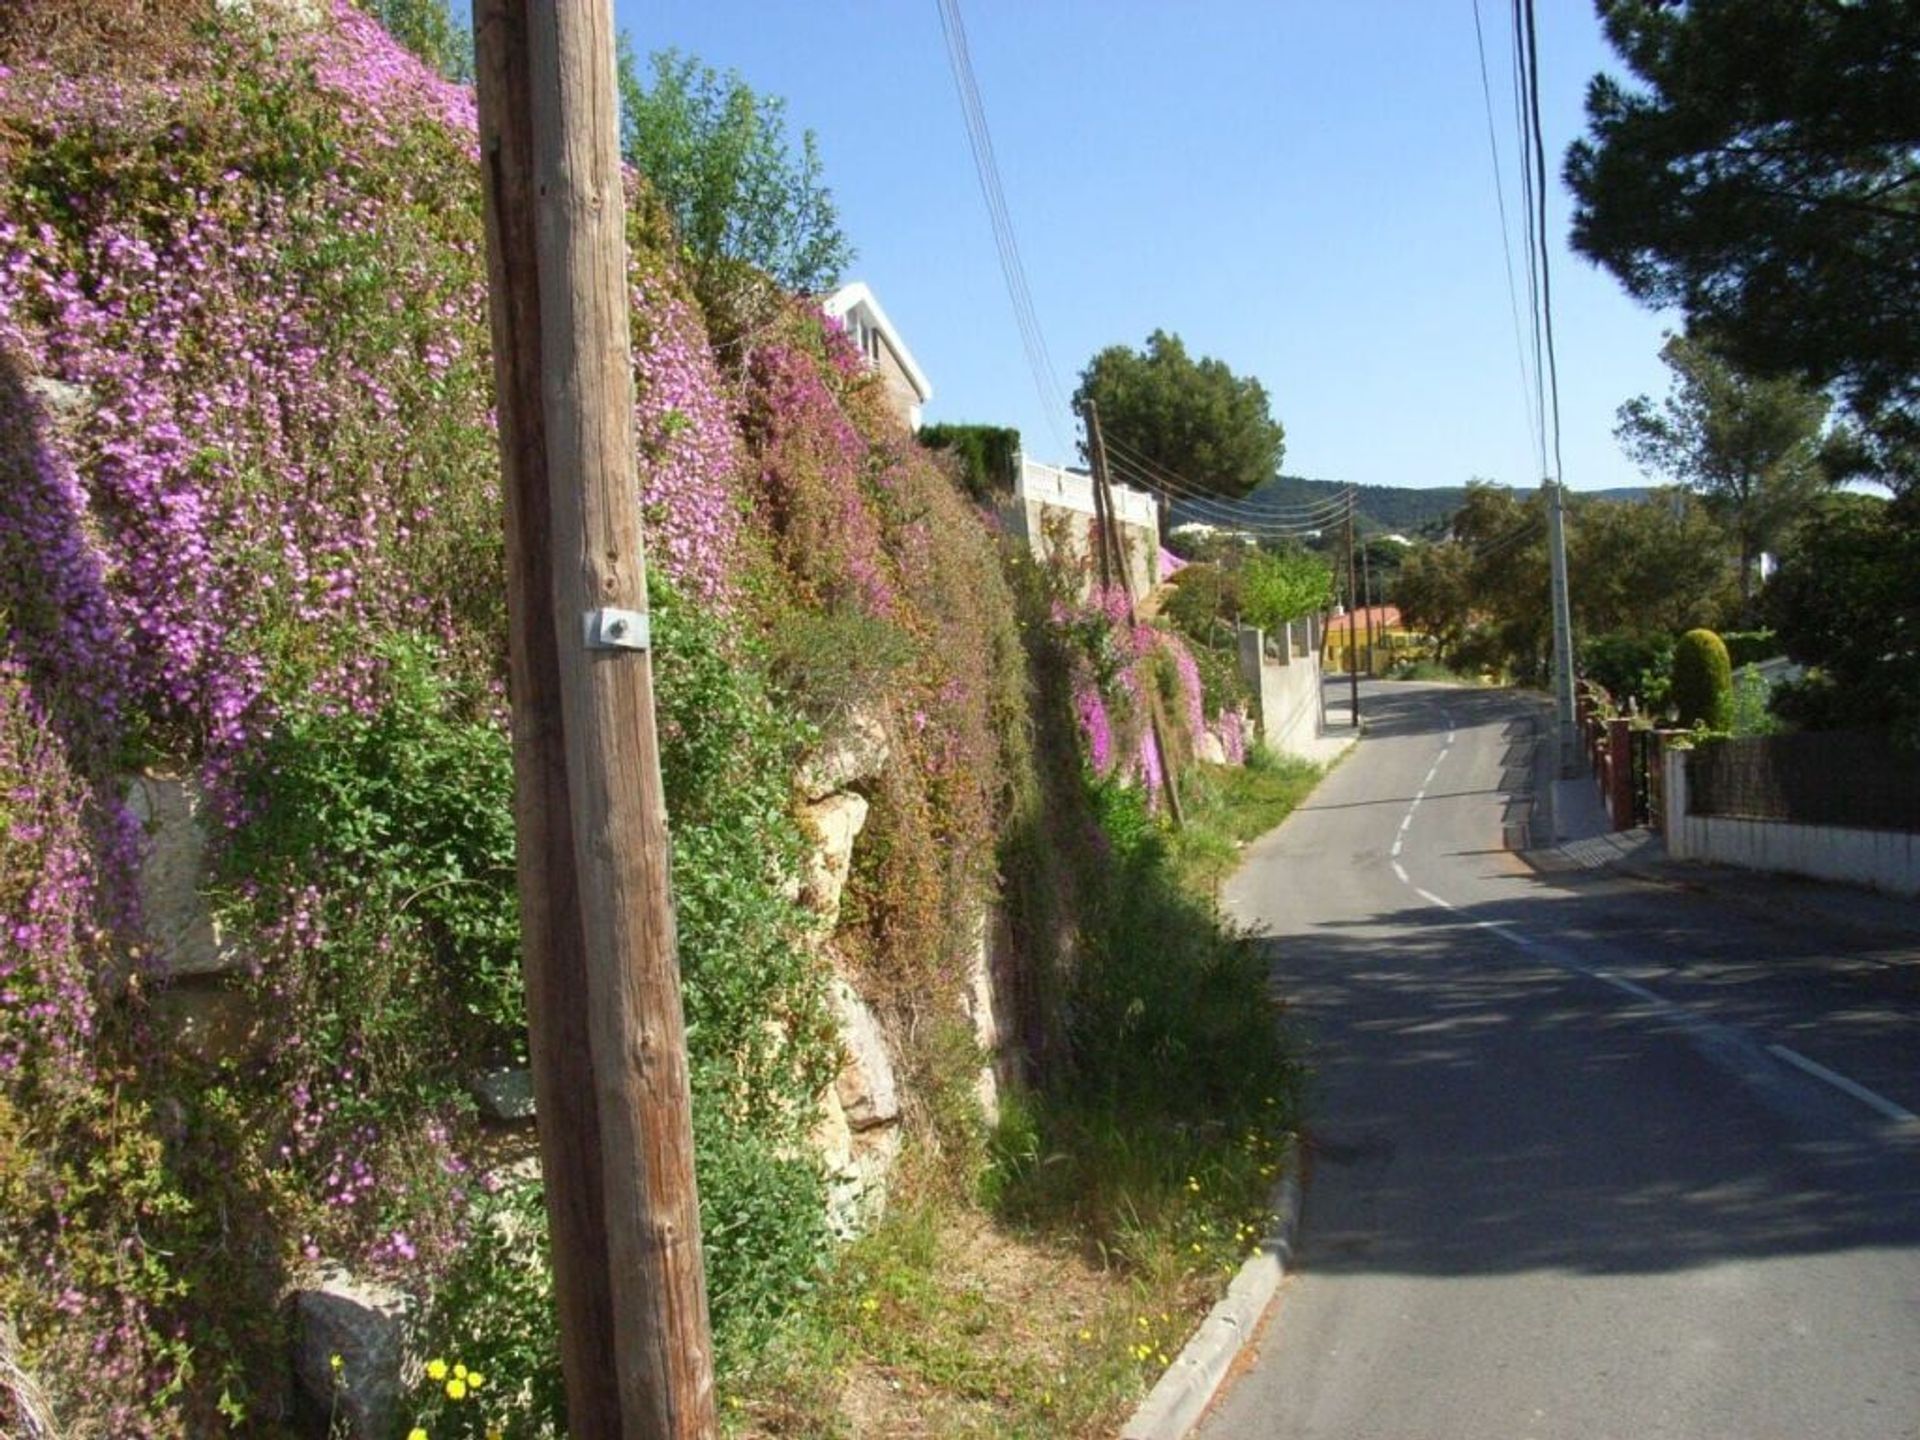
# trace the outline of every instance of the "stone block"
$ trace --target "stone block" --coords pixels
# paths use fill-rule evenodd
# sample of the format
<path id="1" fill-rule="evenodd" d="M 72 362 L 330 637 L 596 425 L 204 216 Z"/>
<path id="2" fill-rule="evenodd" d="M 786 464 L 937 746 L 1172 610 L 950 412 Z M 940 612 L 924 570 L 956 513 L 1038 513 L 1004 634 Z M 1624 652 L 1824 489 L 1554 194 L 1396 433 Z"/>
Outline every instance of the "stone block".
<path id="1" fill-rule="evenodd" d="M 850 870 L 853 846 L 866 821 L 870 806 L 862 796 L 841 791 L 803 808 L 801 817 L 816 839 L 816 846 L 807 858 L 801 898 L 819 919 L 822 930 L 830 934 L 837 925 L 841 902 Z"/>
<path id="2" fill-rule="evenodd" d="M 139 888 L 146 933 L 157 971 L 165 977 L 206 976 L 236 973 L 244 964 L 211 916 L 204 891 L 207 878 L 205 797 L 197 780 L 187 776 L 153 773 L 133 777 L 127 789 L 127 805 L 145 832 L 139 872 Z"/>
<path id="3" fill-rule="evenodd" d="M 884 1032 L 875 1014 L 843 978 L 836 976 L 830 983 L 830 999 L 847 1059 L 834 1085 L 849 1128 L 856 1133 L 897 1121 L 901 1109 L 894 1069 Z"/>
<path id="4" fill-rule="evenodd" d="M 502 1068 L 481 1073 L 471 1078 L 467 1087 L 484 1119 L 505 1123 L 532 1121 L 536 1116 L 536 1104 L 533 1080 L 530 1070 L 522 1068 Z"/>
<path id="5" fill-rule="evenodd" d="M 294 1295 L 295 1340 L 294 1365 L 299 1384 L 321 1413 L 332 1416 L 348 1440 L 387 1440 L 398 1431 L 403 1395 L 403 1370 L 411 1302 L 402 1291 L 357 1279 L 340 1266 L 327 1267 Z M 341 1361 L 336 1370 L 331 1361 L 336 1355 Z"/>
<path id="6" fill-rule="evenodd" d="M 890 742 L 886 728 L 884 711 L 878 704 L 852 707 L 837 724 L 828 728 L 818 748 L 801 766 L 798 781 L 802 794 L 809 800 L 819 800 L 851 785 L 878 778 L 890 759 Z"/>

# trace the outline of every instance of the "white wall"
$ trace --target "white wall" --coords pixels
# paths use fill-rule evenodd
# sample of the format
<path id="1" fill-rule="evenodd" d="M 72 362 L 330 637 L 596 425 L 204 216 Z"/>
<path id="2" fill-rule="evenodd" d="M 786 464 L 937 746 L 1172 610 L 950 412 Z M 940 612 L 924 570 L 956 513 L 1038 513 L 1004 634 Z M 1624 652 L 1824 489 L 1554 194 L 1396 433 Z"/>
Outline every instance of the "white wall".
<path id="1" fill-rule="evenodd" d="M 1666 801 L 1665 840 L 1669 856 L 1679 859 L 1693 859 L 1760 871 L 1791 874 L 1864 885 L 1893 894 L 1920 898 L 1920 836 L 1909 832 L 1858 829 L 1690 814 L 1685 768 L 1686 750 L 1668 750 L 1663 757 Z"/>
<path id="2" fill-rule="evenodd" d="M 1038 559 L 1085 565 L 1095 553 L 1092 541 L 1095 513 L 1092 477 L 1022 457 L 1013 506 L 1006 514 L 1010 527 L 1027 541 L 1030 552 Z M 1135 600 L 1150 594 L 1159 584 L 1159 541 L 1157 505 L 1151 493 L 1115 484 L 1110 489 Z M 1069 553 L 1051 554 L 1054 533 L 1063 537 Z"/>
<path id="3" fill-rule="evenodd" d="M 1316 626 L 1305 618 L 1274 634 L 1247 627 L 1239 631 L 1239 660 L 1241 673 L 1255 693 L 1255 734 L 1274 751 L 1319 763 L 1328 761 L 1351 744 L 1352 735 L 1325 735 L 1321 710 L 1323 677 Z"/>

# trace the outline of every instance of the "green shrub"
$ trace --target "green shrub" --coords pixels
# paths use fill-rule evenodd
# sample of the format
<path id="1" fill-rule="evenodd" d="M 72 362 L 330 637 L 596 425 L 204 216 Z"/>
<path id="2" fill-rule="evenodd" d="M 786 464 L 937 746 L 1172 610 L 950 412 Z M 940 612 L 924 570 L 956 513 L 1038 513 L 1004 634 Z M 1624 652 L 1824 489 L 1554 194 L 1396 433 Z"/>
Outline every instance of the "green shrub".
<path id="1" fill-rule="evenodd" d="M 1734 720 L 1731 667 L 1726 646 L 1715 632 L 1698 629 L 1687 632 L 1676 645 L 1672 665 L 1671 697 L 1679 724 L 1685 728 L 1700 726 L 1716 731 L 1729 731 Z"/>
<path id="2" fill-rule="evenodd" d="M 1780 721 L 1769 711 L 1773 688 L 1756 665 L 1747 664 L 1734 672 L 1730 730 L 1737 736 L 1765 735 L 1775 733 L 1781 728 Z"/>
<path id="3" fill-rule="evenodd" d="M 1637 699 L 1644 710 L 1662 712 L 1666 707 L 1670 691 L 1674 644 L 1671 635 L 1615 631 L 1585 638 L 1579 645 L 1579 667 L 1582 677 L 1601 685 L 1618 705 L 1624 707 L 1630 698 Z"/>
<path id="4" fill-rule="evenodd" d="M 1771 628 L 1750 631 L 1724 632 L 1721 637 L 1727 648 L 1730 663 L 1734 670 L 1781 656 L 1785 653 L 1785 648 Z"/>
<path id="5" fill-rule="evenodd" d="M 1243 622 L 1273 631 L 1286 623 L 1325 608 L 1332 598 L 1332 570 L 1323 557 L 1304 551 L 1250 552 L 1240 565 L 1239 590 Z"/>
<path id="6" fill-rule="evenodd" d="M 976 503 L 989 505 L 1011 497 L 1016 487 L 1021 435 L 1015 428 L 976 424 L 935 424 L 921 427 L 917 438 L 927 448 L 948 453 L 954 458 L 963 488 Z"/>

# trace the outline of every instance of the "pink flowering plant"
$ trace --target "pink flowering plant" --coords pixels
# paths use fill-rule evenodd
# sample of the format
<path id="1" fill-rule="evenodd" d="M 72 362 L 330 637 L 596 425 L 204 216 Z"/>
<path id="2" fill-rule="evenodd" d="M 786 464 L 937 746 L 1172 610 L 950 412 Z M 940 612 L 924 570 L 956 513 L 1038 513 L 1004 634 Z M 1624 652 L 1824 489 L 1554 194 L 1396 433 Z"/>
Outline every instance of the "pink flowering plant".
<path id="1" fill-rule="evenodd" d="M 287 1411 L 275 1285 L 322 1257 L 426 1291 L 474 1251 L 480 1138 L 465 1084 L 474 1070 L 524 1058 L 504 669 L 505 618 L 486 296 L 471 95 L 436 78 L 343 0 L 317 28 L 270 35 L 244 16 L 199 7 L 196 44 L 155 74 L 10 57 L 0 67 L 0 616 L 0 835 L 0 1235 L 26 1264 L 0 1281 L 30 1362 L 71 1412 L 122 1436 L 201 1434 Z M 789 893 L 801 842 L 787 802 L 796 726 L 757 689 L 737 592 L 752 529 L 736 395 L 717 370 L 700 318 L 642 211 L 632 229 L 638 493 L 662 584 L 659 669 L 676 702 L 662 714 L 698 1088 L 717 1324 L 729 1357 L 803 1289 L 824 1241 L 819 1175 L 801 1142 L 833 1059 L 819 972 Z M 142 838 L 123 800 L 126 770 L 158 762 L 191 775 L 211 802 L 215 911 L 250 969 L 237 983 L 262 1018 L 237 1052 L 203 1060 L 165 1047 L 153 1018 L 167 983 L 147 965 L 134 874 Z M 27 1177 L 65 1167 L 82 1178 L 49 1189 Z"/>

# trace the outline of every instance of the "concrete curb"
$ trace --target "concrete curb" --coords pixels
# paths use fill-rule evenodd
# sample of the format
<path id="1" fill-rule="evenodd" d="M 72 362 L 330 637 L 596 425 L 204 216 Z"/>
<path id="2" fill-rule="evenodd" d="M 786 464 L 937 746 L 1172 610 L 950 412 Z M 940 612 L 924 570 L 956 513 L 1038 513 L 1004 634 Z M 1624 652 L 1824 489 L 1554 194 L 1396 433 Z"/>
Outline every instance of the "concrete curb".
<path id="1" fill-rule="evenodd" d="M 1120 1433 L 1120 1440 L 1184 1440 L 1212 1402 L 1236 1359 L 1253 1336 L 1286 1271 L 1299 1221 L 1301 1193 L 1297 1176 L 1298 1146 L 1288 1155 L 1288 1172 L 1275 1190 L 1273 1208 L 1277 1221 L 1256 1255 L 1245 1261 L 1221 1300 L 1211 1310 Z"/>

